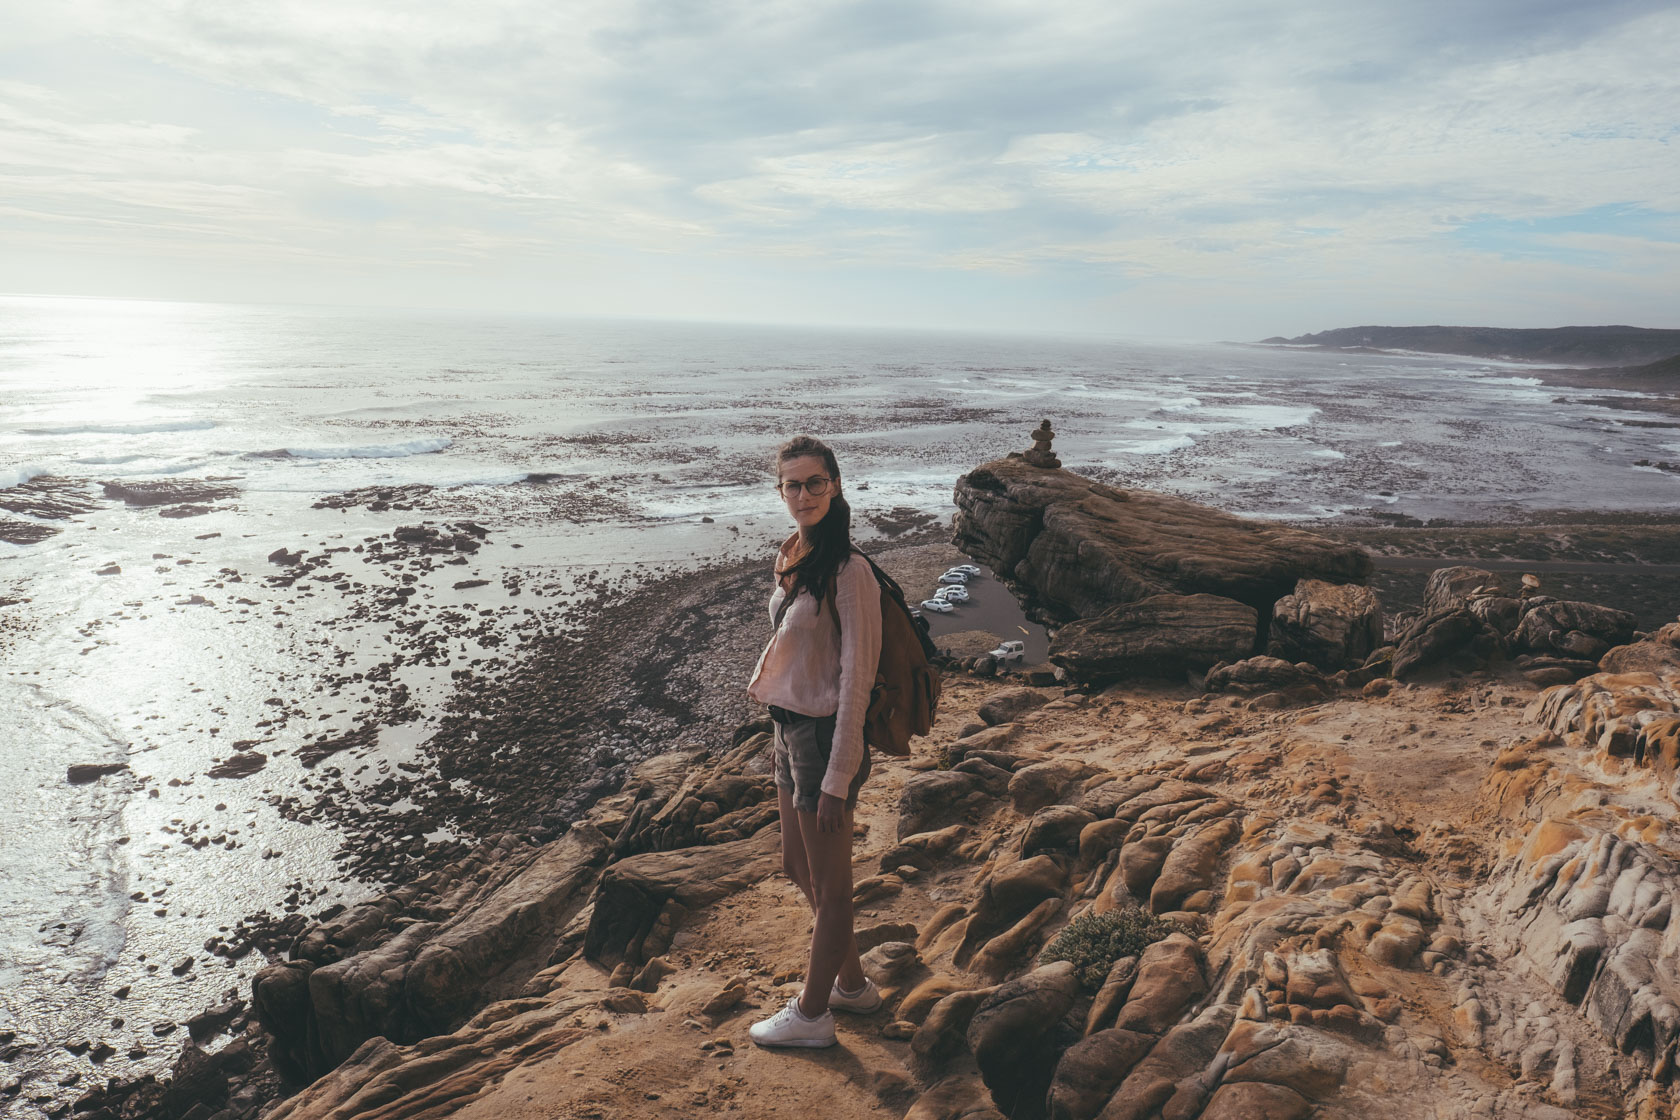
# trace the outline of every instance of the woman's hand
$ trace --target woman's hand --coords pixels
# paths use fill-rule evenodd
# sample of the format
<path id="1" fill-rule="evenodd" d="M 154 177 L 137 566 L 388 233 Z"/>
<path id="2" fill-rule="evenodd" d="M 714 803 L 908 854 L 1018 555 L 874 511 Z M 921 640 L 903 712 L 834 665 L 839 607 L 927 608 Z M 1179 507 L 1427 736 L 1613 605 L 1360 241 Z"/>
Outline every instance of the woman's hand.
<path id="1" fill-rule="evenodd" d="M 845 801 L 825 792 L 820 794 L 817 810 L 817 821 L 820 833 L 840 832 L 845 826 Z"/>

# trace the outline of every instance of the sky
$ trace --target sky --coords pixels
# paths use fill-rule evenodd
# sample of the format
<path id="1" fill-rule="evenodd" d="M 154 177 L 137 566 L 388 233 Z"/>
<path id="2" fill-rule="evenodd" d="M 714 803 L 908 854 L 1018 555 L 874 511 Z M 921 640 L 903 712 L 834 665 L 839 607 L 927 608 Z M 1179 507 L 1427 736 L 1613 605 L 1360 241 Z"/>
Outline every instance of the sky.
<path id="1" fill-rule="evenodd" d="M 1680 3 L 1564 0 L 950 2 L 789 0 L 283 0 L 0 0 L 0 292 L 422 308 L 544 314 L 1114 334 L 1138 338 L 1249 339 L 1361 324 L 1448 323 L 1536 327 L 1605 322 L 1680 328 Z"/>

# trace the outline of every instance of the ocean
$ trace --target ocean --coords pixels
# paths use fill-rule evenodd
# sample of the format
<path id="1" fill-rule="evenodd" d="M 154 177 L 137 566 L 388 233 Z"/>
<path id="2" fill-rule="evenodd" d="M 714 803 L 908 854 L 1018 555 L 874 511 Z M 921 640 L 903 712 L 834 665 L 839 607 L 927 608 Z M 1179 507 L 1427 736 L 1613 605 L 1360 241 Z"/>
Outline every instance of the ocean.
<path id="1" fill-rule="evenodd" d="M 954 478 L 979 462 L 1030 446 L 1029 432 L 1048 417 L 1065 467 L 1117 484 L 1161 489 L 1249 516 L 1306 521 L 1411 518 L 1509 519 L 1544 510 L 1669 510 L 1680 478 L 1649 463 L 1680 459 L 1680 436 L 1637 392 L 1556 390 L 1511 363 L 1243 346 L 651 322 L 605 322 L 101 300 L 0 298 L 0 537 L 0 584 L 0 1040 L 0 1085 L 21 1078 L 21 1096 L 74 1097 L 91 1078 L 161 1070 L 179 1053 L 181 1036 L 162 1028 L 248 986 L 262 956 L 209 956 L 202 946 L 256 910 L 315 911 L 374 889 L 343 870 L 346 838 L 330 820 L 287 810 L 287 801 L 322 787 L 298 750 L 362 725 L 372 700 L 356 670 L 388 654 L 392 635 L 352 605 L 363 588 L 395 585 L 395 567 L 367 565 L 360 547 L 402 525 L 476 523 L 488 536 L 444 574 L 409 572 L 428 612 L 485 623 L 433 628 L 456 665 L 498 646 L 503 657 L 562 605 L 616 574 L 640 578 L 714 561 L 761 556 L 787 529 L 770 483 L 769 458 L 780 439 L 807 430 L 835 446 L 864 535 L 903 518 L 949 519 Z M 371 799 L 392 767 L 423 765 L 426 734 L 452 687 L 446 661 L 403 668 L 418 714 L 340 761 L 347 783 Z M 106 499 L 101 484 L 169 480 L 227 488 L 182 510 Z M 303 550 L 332 562 L 306 579 L 275 584 L 275 550 Z M 248 778 L 208 776 L 216 763 L 256 749 L 268 763 Z M 128 767 L 81 785 L 66 780 L 72 763 Z M 84 1042 L 113 1048 L 97 1066 L 72 1048 Z"/>

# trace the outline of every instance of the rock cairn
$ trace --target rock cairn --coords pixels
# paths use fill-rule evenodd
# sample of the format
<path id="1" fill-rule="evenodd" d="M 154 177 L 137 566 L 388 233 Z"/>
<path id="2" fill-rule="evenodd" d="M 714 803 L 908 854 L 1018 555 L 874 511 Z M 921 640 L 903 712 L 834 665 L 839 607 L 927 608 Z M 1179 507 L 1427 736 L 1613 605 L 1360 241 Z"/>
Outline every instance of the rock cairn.
<path id="1" fill-rule="evenodd" d="M 1052 442 L 1055 437 L 1049 420 L 1045 419 L 1030 435 L 1034 442 L 1032 448 L 1021 455 L 1024 461 L 1036 467 L 1048 469 L 1060 468 L 1062 464 L 1052 449 Z"/>

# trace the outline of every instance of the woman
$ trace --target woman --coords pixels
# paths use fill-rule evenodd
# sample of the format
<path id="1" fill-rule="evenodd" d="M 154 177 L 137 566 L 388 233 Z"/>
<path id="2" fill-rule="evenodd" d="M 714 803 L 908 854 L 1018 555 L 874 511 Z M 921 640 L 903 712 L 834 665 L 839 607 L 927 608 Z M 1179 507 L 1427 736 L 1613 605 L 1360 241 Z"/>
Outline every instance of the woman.
<path id="1" fill-rule="evenodd" d="M 871 568 L 850 541 L 850 509 L 841 492 L 841 476 L 832 450 L 813 437 L 799 436 L 782 445 L 777 454 L 777 488 L 798 529 L 779 549 L 770 612 L 775 629 L 755 669 L 747 692 L 769 708 L 775 726 L 774 765 L 780 812 L 783 870 L 805 894 L 815 918 L 803 992 L 776 1014 L 750 1028 L 752 1039 L 763 1047 L 826 1047 L 836 1042 L 832 1009 L 868 1013 L 881 1006 L 881 994 L 863 973 L 853 935 L 851 854 L 852 814 L 870 763 L 862 732 L 881 648 L 880 590 Z"/>

